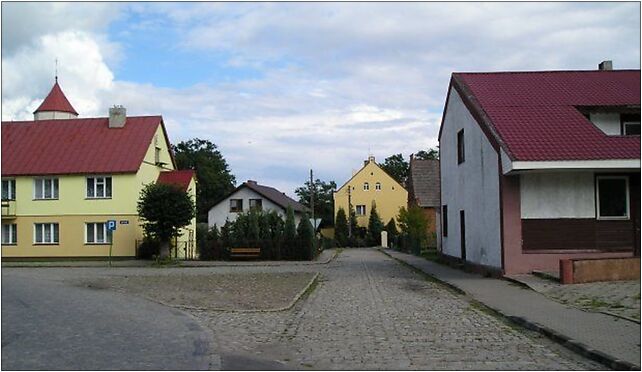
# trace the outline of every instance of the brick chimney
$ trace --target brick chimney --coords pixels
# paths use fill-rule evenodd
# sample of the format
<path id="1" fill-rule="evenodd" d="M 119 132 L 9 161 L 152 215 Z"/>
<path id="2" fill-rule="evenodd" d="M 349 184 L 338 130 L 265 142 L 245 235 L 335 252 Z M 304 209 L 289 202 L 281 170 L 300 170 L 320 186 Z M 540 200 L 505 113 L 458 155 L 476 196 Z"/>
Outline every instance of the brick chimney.
<path id="1" fill-rule="evenodd" d="M 245 183 L 253 185 L 257 185 L 257 181 L 253 180 L 247 180 L 247 182 Z"/>
<path id="2" fill-rule="evenodd" d="M 125 126 L 126 122 L 126 108 L 122 106 L 115 106 L 109 109 L 109 128 L 121 128 Z"/>

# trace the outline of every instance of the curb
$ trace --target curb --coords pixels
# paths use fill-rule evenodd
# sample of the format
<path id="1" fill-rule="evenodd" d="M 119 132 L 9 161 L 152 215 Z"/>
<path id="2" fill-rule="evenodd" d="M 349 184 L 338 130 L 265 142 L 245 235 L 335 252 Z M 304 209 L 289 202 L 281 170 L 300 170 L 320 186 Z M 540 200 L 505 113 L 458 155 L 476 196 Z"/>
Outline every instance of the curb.
<path id="1" fill-rule="evenodd" d="M 112 266 L 111 269 L 132 268 L 195 268 L 218 267 L 259 267 L 282 266 L 299 266 L 320 265 L 324 265 L 329 263 L 333 260 L 340 254 L 340 250 L 335 250 L 334 254 L 326 260 L 321 262 L 295 261 L 263 261 L 264 263 L 249 264 L 247 263 L 227 263 L 227 261 L 223 261 L 219 264 L 205 265 L 183 265 L 181 264 L 163 267 L 153 266 L 153 264 L 143 265 L 121 266 Z M 17 263 L 15 266 L 9 263 L 2 263 L 1 267 L 4 268 L 110 268 L 109 266 L 95 265 L 29 265 Z"/>
<path id="2" fill-rule="evenodd" d="M 317 272 L 310 280 L 306 286 L 296 294 L 292 301 L 287 305 L 283 307 L 270 309 L 235 309 L 213 308 L 206 308 L 171 304 L 144 296 L 144 298 L 150 301 L 158 303 L 162 305 L 183 310 L 199 311 L 203 312 L 207 311 L 235 313 L 265 313 L 280 312 L 289 310 L 309 291 L 313 288 L 314 285 L 318 283 L 319 273 Z"/>
<path id="3" fill-rule="evenodd" d="M 471 299 L 477 304 L 481 306 L 500 317 L 526 329 L 537 332 L 557 343 L 576 353 L 605 365 L 614 370 L 641 370 L 640 366 L 624 361 L 592 348 L 584 344 L 554 330 L 522 317 L 504 314 L 503 312 L 477 300 L 455 285 L 446 282 L 430 274 L 411 264 L 393 256 L 379 248 L 379 251 L 393 259 L 411 268 L 415 271 L 419 271 L 424 275 Z"/>

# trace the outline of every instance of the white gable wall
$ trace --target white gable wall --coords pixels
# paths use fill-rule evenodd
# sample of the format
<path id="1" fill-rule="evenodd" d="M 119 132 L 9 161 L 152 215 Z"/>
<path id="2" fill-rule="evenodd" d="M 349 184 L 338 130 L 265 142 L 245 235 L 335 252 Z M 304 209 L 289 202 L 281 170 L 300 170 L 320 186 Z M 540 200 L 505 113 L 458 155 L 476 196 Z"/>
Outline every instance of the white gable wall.
<path id="1" fill-rule="evenodd" d="M 590 121 L 592 122 L 600 129 L 605 133 L 609 135 L 621 135 L 621 130 L 620 113 L 590 113 Z"/>
<path id="2" fill-rule="evenodd" d="M 501 269 L 500 211 L 498 155 L 473 117 L 465 106 L 457 91 L 452 88 L 446 109 L 440 142 L 441 192 L 442 205 L 448 205 L 448 236 L 441 238 L 442 253 L 461 258 L 460 233 L 460 210 L 465 210 L 465 228 L 467 261 Z M 462 164 L 457 164 L 457 132 L 464 128 L 465 160 Z"/>
<path id="3" fill-rule="evenodd" d="M 243 199 L 243 212 L 249 212 L 249 199 L 262 199 L 262 209 L 266 212 L 274 210 L 283 218 L 285 218 L 285 209 L 269 200 L 261 195 L 246 187 L 244 187 L 234 193 L 211 208 L 208 213 L 208 225 L 211 229 L 215 224 L 219 228 L 225 224 L 226 220 L 235 221 L 239 213 L 230 212 L 230 199 Z M 295 212 L 295 222 L 297 226 L 301 218 L 300 214 Z"/>

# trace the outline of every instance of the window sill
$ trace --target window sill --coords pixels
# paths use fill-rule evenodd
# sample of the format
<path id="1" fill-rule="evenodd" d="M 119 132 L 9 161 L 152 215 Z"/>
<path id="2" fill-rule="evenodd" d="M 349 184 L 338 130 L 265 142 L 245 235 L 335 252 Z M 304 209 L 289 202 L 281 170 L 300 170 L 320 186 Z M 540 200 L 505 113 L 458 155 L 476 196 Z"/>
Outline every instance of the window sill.
<path id="1" fill-rule="evenodd" d="M 86 197 L 85 200 L 110 200 L 113 198 L 111 197 Z"/>
<path id="2" fill-rule="evenodd" d="M 111 245 L 113 243 L 107 242 L 103 242 L 105 243 L 84 243 L 84 245 L 93 246 L 107 245 Z"/>
<path id="3" fill-rule="evenodd" d="M 17 246 L 17 243 L 2 243 L 2 246 Z"/>
<path id="4" fill-rule="evenodd" d="M 48 201 L 59 200 L 59 198 L 35 198 L 31 200 L 35 201 Z"/>
<path id="5" fill-rule="evenodd" d="M 547 250 L 522 250 L 522 254 L 574 254 L 597 253 L 622 253 L 631 252 L 633 249 L 615 249 L 611 250 L 593 249 L 549 249 Z"/>
<path id="6" fill-rule="evenodd" d="M 599 221 L 629 221 L 631 217 L 627 216 L 625 217 L 597 217 L 596 220 Z"/>
<path id="7" fill-rule="evenodd" d="M 52 246 L 59 245 L 59 243 L 55 242 L 57 243 L 33 243 L 33 245 L 38 246 Z"/>

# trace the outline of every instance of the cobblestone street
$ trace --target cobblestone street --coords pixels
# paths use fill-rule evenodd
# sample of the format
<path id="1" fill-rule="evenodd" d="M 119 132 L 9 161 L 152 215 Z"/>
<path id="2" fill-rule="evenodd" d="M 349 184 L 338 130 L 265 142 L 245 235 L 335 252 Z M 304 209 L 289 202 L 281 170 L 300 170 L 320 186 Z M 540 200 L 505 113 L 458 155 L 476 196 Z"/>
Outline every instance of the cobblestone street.
<path id="1" fill-rule="evenodd" d="M 550 369 L 603 369 L 603 367 L 574 354 L 538 335 L 513 328 L 479 309 L 461 296 L 436 283 L 428 281 L 374 249 L 346 250 L 334 261 L 319 268 L 322 276 L 316 289 L 289 311 L 276 313 L 192 312 L 213 330 L 219 346 L 224 368 L 226 358 L 250 358 L 263 361 L 272 367 L 276 361 L 285 368 L 308 369 Z"/>

